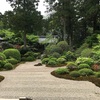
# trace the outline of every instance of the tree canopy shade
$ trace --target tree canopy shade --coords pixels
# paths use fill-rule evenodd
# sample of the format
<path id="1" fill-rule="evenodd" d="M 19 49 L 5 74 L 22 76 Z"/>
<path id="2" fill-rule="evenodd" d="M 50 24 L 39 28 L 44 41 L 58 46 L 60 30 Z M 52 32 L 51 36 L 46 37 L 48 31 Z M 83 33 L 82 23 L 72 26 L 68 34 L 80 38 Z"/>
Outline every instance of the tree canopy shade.
<path id="1" fill-rule="evenodd" d="M 42 24 L 42 18 L 43 18 L 39 11 L 37 11 L 37 8 L 39 0 L 8 0 L 6 1 L 10 2 L 11 5 L 13 9 L 12 15 L 10 14 L 7 15 L 10 17 L 9 22 L 9 27 L 14 30 L 14 31 L 19 32 L 23 34 L 24 44 L 25 49 L 26 47 L 26 35 L 27 33 L 31 33 L 41 30 L 42 26 L 41 28 Z"/>

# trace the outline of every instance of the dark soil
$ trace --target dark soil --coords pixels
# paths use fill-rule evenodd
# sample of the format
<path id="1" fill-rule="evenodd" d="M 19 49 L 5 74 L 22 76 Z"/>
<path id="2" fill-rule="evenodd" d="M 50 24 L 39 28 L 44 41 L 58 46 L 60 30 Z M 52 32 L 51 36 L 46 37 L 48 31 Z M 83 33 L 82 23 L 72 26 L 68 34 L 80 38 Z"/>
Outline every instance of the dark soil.
<path id="1" fill-rule="evenodd" d="M 0 82 L 4 80 L 4 77 L 2 76 L 0 76 Z"/>
<path id="2" fill-rule="evenodd" d="M 100 87 L 100 78 L 97 78 L 93 76 L 87 76 L 74 78 L 72 77 L 68 74 L 62 75 L 60 75 L 56 73 L 55 72 L 54 70 L 53 72 L 51 72 L 52 75 L 56 77 L 61 78 L 73 80 L 82 81 L 89 81 L 93 83 L 97 86 Z"/>

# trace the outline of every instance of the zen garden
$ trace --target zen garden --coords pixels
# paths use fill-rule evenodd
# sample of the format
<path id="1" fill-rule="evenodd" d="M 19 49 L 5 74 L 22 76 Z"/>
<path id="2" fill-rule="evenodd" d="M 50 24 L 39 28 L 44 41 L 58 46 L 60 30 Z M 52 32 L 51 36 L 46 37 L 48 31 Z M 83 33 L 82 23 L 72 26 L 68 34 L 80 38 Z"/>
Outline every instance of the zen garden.
<path id="1" fill-rule="evenodd" d="M 44 68 L 50 69 L 51 67 L 52 71 L 48 73 L 57 80 L 62 79 L 66 81 L 68 80 L 80 82 L 89 82 L 99 88 L 100 88 L 100 0 L 44 0 L 45 5 L 47 9 L 47 14 L 49 14 L 45 16 L 41 15 L 41 12 L 37 10 L 39 5 L 38 6 L 39 0 L 6 0 L 11 6 L 13 10 L 11 11 L 5 11 L 5 13 L 4 14 L 0 13 L 0 84 L 6 80 L 6 76 L 1 73 L 5 72 L 4 73 L 14 72 L 18 67 L 20 70 L 20 64 L 25 64 L 23 66 L 28 63 L 33 63 L 39 60 L 39 61 L 32 66 L 36 68 L 41 68 L 41 66 L 45 66 Z M 63 100 L 62 99 L 54 99 L 56 100 Z M 78 99 L 81 100 L 87 100 L 85 99 Z M 100 92 L 99 94 L 98 93 L 100 99 Z M 75 100 L 73 99 L 68 99 L 69 100 Z M 32 76 L 33 74 L 34 76 L 34 70 L 33 72 Z M 86 99 L 89 100 L 93 100 L 91 99 Z M 93 99 L 96 100 L 100 100 L 98 99 Z M 46 99 L 44 100 L 48 100 L 50 99 Z M 67 99 L 63 99 L 64 100 L 68 100 Z M 10 77 L 9 80 L 11 80 Z M 28 69 L 28 64 L 27 67 Z M 78 84 L 73 84 L 76 85 Z M 45 99 L 40 99 L 43 100 Z"/>

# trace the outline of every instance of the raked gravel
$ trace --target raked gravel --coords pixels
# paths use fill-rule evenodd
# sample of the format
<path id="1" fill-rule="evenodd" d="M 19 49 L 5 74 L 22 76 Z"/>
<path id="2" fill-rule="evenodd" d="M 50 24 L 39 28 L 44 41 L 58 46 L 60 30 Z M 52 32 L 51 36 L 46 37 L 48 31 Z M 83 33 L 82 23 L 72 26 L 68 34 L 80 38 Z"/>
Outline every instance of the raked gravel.
<path id="1" fill-rule="evenodd" d="M 39 66 L 33 66 L 36 64 L 40 62 L 40 60 L 37 60 L 33 62 L 27 62 L 23 64 L 20 64 L 16 69 L 9 71 L 4 71 L 0 72 L 0 75 L 2 75 L 6 78 L 0 83 L 0 98 L 4 99 L 2 100 L 8 100 L 6 99 L 13 100 L 17 99 L 16 100 L 20 97 L 28 97 L 33 99 L 34 100 L 100 100 L 100 88 L 96 86 L 92 83 L 87 81 L 78 81 L 68 80 L 57 78 L 53 76 L 50 73 L 56 68 L 45 67 L 45 65 Z"/>

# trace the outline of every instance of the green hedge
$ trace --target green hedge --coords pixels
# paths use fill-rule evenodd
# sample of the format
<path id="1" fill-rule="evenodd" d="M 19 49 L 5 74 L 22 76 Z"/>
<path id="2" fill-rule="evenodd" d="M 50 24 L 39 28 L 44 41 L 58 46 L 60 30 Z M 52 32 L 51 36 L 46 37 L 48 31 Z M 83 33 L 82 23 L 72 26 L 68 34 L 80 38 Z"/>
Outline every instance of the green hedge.
<path id="1" fill-rule="evenodd" d="M 6 58 L 5 54 L 4 54 L 0 52 L 0 60 L 5 60 Z"/>
<path id="2" fill-rule="evenodd" d="M 59 68 L 54 71 L 58 74 L 69 74 L 69 70 L 66 68 Z"/>
<path id="3" fill-rule="evenodd" d="M 13 69 L 13 65 L 10 63 L 6 63 L 4 66 L 4 67 L 6 70 L 10 70 Z"/>
<path id="4" fill-rule="evenodd" d="M 80 73 L 77 71 L 72 71 L 71 73 L 70 71 L 70 76 L 75 77 L 80 77 Z"/>
<path id="5" fill-rule="evenodd" d="M 14 58 L 19 61 L 21 60 L 21 56 L 20 52 L 16 49 L 7 49 L 2 52 L 5 54 L 5 55 L 7 59 L 12 58 Z"/>

